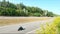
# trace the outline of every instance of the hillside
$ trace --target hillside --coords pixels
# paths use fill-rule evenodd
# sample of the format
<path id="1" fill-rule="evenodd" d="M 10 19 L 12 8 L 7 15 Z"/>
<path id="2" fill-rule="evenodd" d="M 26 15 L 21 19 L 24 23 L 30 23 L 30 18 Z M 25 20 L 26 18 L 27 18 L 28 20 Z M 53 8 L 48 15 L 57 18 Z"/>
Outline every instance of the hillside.
<path id="1" fill-rule="evenodd" d="M 29 7 L 31 6 L 25 6 L 23 3 L 17 4 L 10 3 L 9 1 L 2 0 L 4 1 L 0 2 L 0 16 L 38 16 L 36 17 L 44 16 L 53 17 L 54 15 L 55 14 L 47 10 L 42 10 L 41 8 L 37 7 L 31 7 L 33 6 Z"/>

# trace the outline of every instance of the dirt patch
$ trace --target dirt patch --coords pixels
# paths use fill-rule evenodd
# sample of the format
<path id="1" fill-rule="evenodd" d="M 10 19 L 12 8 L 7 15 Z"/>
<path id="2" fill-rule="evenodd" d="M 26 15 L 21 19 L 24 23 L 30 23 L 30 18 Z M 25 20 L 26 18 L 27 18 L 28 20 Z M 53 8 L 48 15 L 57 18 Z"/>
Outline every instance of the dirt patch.
<path id="1" fill-rule="evenodd" d="M 8 25 L 12 24 L 16 24 L 29 22 L 35 21 L 46 20 L 52 18 L 50 17 L 0 17 L 0 26 Z"/>

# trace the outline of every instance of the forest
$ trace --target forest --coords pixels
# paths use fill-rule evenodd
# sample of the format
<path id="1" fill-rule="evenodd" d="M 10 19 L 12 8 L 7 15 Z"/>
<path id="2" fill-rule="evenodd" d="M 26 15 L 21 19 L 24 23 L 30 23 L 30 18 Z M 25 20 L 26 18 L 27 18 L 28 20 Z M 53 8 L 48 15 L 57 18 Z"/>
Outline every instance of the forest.
<path id="1" fill-rule="evenodd" d="M 8 1 L 2 0 L 4 1 L 0 1 L 0 16 L 28 16 L 26 17 L 31 16 L 42 17 L 42 16 L 45 17 L 43 16 L 52 17 L 56 15 L 52 12 L 47 10 L 44 10 L 38 7 L 30 6 L 25 6 L 23 3 L 15 4 Z"/>

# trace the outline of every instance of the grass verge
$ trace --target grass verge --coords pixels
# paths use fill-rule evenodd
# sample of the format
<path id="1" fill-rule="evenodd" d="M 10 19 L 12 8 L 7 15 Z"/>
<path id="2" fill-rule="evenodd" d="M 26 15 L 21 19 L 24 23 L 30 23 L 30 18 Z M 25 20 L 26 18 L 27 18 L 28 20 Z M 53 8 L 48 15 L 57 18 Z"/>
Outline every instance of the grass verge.
<path id="1" fill-rule="evenodd" d="M 52 23 L 51 24 L 47 23 L 45 24 L 47 25 L 41 25 L 39 30 L 36 30 L 36 34 L 60 34 L 60 17 L 56 17 Z"/>

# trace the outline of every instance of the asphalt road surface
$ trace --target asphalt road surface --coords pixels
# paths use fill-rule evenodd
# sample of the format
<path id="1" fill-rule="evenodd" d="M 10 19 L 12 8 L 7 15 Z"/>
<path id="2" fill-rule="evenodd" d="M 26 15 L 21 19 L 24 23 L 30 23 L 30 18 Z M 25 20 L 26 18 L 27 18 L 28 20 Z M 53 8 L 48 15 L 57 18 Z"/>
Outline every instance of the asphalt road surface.
<path id="1" fill-rule="evenodd" d="M 40 27 L 40 24 L 46 24 L 46 22 L 47 22 L 51 23 L 53 20 L 53 18 L 52 18 L 48 20 L 36 21 L 34 22 L 21 24 L 13 25 L 6 26 L 0 27 L 0 34 L 8 34 L 6 33 L 15 34 L 25 34 L 36 29 Z M 22 31 L 18 31 L 18 29 L 21 25 L 24 29 L 25 28 L 26 29 Z"/>

